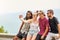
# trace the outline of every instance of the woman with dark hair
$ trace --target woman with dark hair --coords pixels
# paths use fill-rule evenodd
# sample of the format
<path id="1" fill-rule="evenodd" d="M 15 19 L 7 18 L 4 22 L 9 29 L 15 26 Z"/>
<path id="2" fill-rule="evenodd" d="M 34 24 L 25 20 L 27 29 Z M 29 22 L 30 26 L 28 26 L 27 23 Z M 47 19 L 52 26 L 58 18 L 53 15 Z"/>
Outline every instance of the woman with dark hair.
<path id="1" fill-rule="evenodd" d="M 32 19 L 32 12 L 31 11 L 27 11 L 25 19 L 28 20 L 28 19 Z"/>
<path id="2" fill-rule="evenodd" d="M 22 22 L 22 24 L 17 35 L 12 39 L 14 40 L 18 40 L 18 38 L 22 38 L 20 39 L 25 40 L 27 36 L 30 26 L 30 25 L 31 24 L 27 23 Z M 31 11 L 27 11 L 26 16 L 24 19 L 25 20 L 32 19 L 32 12 Z M 19 17 L 20 17 L 20 16 L 19 15 Z"/>

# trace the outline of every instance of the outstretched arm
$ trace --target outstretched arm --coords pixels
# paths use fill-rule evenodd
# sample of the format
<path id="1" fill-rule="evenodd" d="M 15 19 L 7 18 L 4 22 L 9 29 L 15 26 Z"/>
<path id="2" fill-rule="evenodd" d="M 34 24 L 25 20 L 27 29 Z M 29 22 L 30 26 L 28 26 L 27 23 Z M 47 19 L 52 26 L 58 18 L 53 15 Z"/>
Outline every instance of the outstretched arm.
<path id="1" fill-rule="evenodd" d="M 30 20 L 24 20 L 22 15 L 19 16 L 19 17 L 21 21 L 25 22 L 26 23 L 30 23 L 31 22 L 31 18 Z"/>

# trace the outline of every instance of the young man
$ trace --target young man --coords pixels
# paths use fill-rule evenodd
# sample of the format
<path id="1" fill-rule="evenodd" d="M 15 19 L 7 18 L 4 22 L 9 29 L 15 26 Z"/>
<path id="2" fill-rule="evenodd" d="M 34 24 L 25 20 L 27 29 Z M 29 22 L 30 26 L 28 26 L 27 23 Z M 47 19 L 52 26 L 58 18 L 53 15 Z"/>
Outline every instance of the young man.
<path id="1" fill-rule="evenodd" d="M 40 30 L 36 38 L 36 40 L 45 40 L 46 36 L 48 32 L 49 27 L 49 23 L 45 16 L 45 15 L 43 11 L 39 11 L 38 14 L 40 16 L 39 21 L 39 26 Z"/>
<path id="2" fill-rule="evenodd" d="M 57 40 L 58 40 L 57 37 L 58 39 L 60 36 L 60 28 L 59 23 L 56 17 L 54 17 L 54 14 L 53 9 L 52 11 L 51 9 L 47 11 L 47 15 L 49 19 L 50 31 L 47 36 L 46 40 L 52 40 L 52 38 L 56 38 L 56 39 Z M 57 36 L 58 34 L 58 37 Z"/>

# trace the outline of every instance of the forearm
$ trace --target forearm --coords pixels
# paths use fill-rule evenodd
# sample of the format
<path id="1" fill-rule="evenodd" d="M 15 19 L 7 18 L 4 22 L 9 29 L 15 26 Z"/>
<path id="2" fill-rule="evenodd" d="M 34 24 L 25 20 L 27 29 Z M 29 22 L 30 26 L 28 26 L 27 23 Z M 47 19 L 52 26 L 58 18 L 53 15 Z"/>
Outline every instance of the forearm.
<path id="1" fill-rule="evenodd" d="M 44 33 L 45 34 L 41 35 L 45 37 L 48 31 L 48 27 L 47 26 Z"/>
<path id="2" fill-rule="evenodd" d="M 23 21 L 20 27 L 19 32 L 20 32 L 24 24 L 24 23 Z"/>
<path id="3" fill-rule="evenodd" d="M 58 29 L 59 35 L 60 37 L 60 24 L 58 24 Z"/>
<path id="4" fill-rule="evenodd" d="M 24 20 L 23 18 L 20 18 L 20 20 L 26 23 L 28 22 L 28 20 Z"/>
<path id="5" fill-rule="evenodd" d="M 21 31 L 22 27 L 20 27 L 19 32 Z"/>

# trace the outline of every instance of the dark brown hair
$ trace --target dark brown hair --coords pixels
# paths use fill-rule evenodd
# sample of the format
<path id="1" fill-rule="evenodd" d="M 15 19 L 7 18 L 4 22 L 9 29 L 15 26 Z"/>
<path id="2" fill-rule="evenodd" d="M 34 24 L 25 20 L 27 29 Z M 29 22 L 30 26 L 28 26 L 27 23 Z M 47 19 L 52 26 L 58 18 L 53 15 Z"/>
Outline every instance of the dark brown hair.
<path id="1" fill-rule="evenodd" d="M 32 19 L 32 12 L 31 11 L 27 11 L 25 19 L 28 20 L 27 14 L 30 13 L 31 15 L 29 19 Z"/>
<path id="2" fill-rule="evenodd" d="M 51 12 L 50 13 L 54 14 L 53 10 L 51 9 L 47 10 Z"/>
<path id="3" fill-rule="evenodd" d="M 43 14 L 45 16 L 44 12 L 42 10 L 38 11 L 42 13 L 40 14 Z"/>

